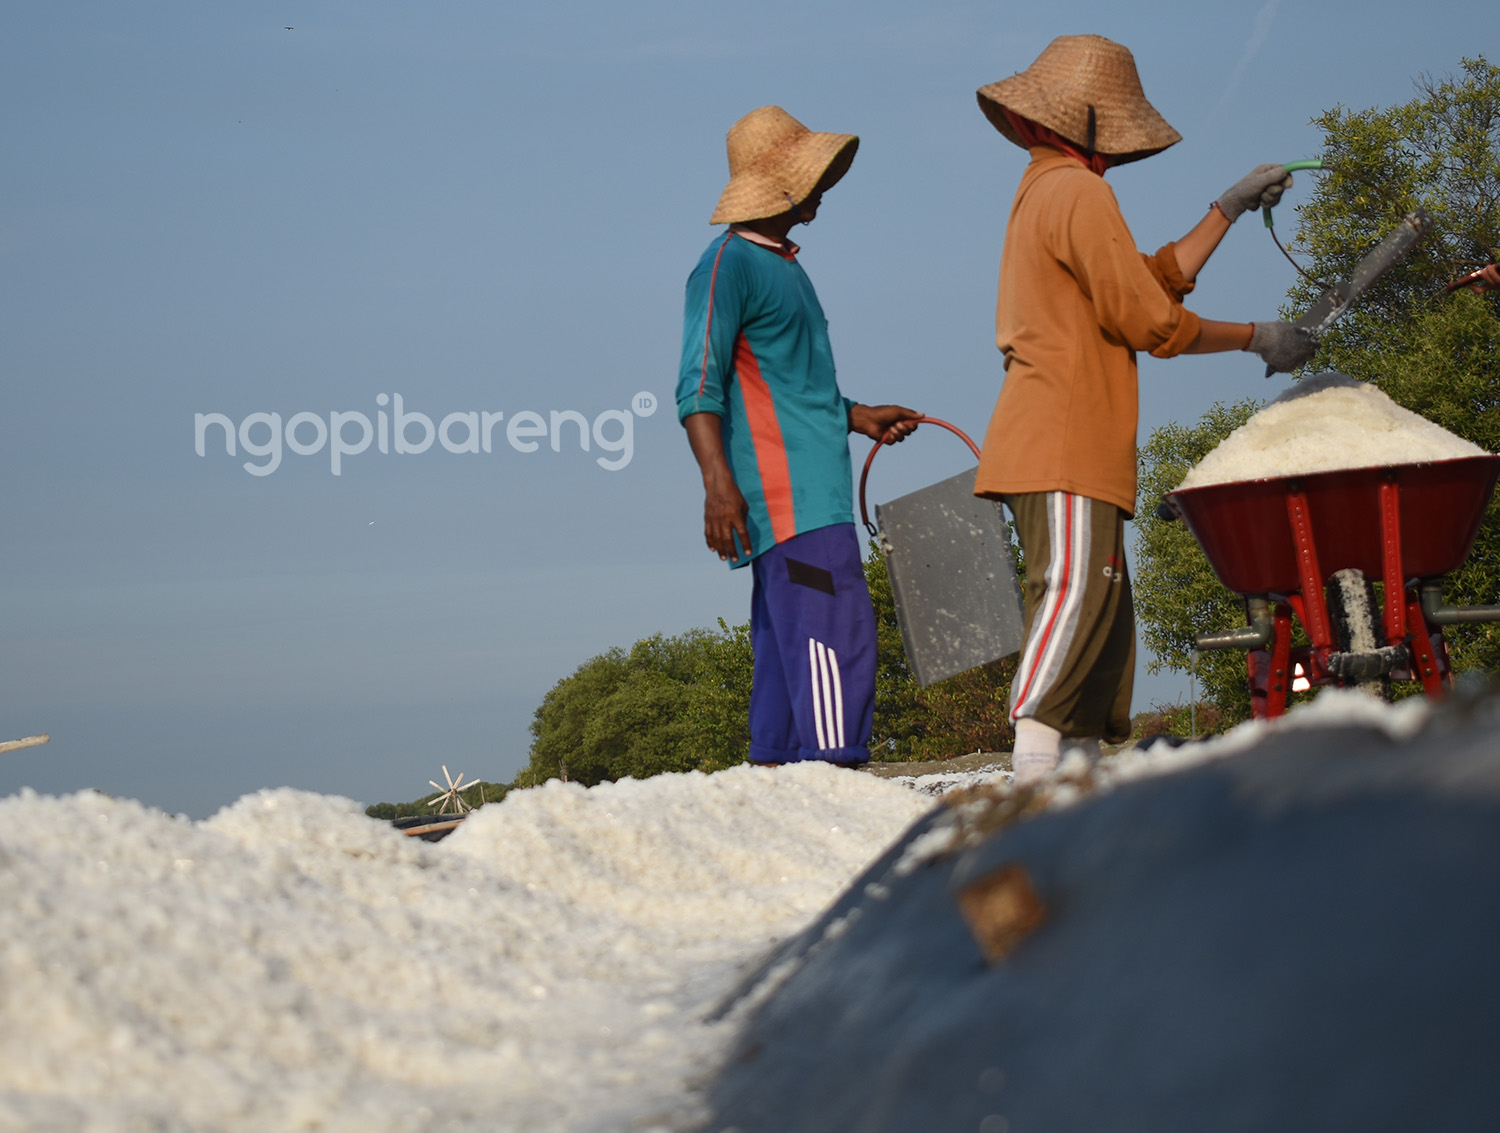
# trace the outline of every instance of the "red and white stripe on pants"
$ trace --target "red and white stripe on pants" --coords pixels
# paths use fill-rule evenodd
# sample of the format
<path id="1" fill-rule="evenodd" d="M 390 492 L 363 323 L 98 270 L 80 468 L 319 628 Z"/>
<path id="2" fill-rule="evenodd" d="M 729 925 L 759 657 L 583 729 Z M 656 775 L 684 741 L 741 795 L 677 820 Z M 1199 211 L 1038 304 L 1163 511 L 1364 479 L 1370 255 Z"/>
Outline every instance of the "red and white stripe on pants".
<path id="1" fill-rule="evenodd" d="M 1050 558 L 1045 574 L 1046 589 L 1043 603 L 1036 615 L 1013 682 L 1011 716 L 1012 720 L 1032 715 L 1043 697 L 1059 678 L 1078 630 L 1086 588 L 1090 553 L 1091 509 L 1096 505 L 1090 498 L 1061 491 L 1046 493 Z"/>

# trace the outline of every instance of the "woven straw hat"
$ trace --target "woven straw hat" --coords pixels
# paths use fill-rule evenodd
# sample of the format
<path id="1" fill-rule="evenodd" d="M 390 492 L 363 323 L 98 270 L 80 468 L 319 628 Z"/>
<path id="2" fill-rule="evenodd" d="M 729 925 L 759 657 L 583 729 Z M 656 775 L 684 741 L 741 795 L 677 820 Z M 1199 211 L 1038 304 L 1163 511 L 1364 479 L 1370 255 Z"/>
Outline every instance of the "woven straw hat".
<path id="1" fill-rule="evenodd" d="M 743 222 L 779 215 L 806 199 L 822 180 L 826 190 L 848 171 L 859 143 L 854 135 L 812 132 L 778 106 L 766 106 L 753 111 L 735 123 L 726 136 L 731 177 L 711 218 L 710 224 Z"/>
<path id="2" fill-rule="evenodd" d="M 1027 70 L 978 89 L 979 105 L 992 124 L 1011 142 L 1026 148 L 1002 114 L 1001 106 L 1052 130 L 1086 151 L 1109 155 L 1116 165 L 1150 156 L 1180 141 L 1182 136 L 1166 122 L 1144 96 L 1132 54 L 1126 47 L 1098 35 L 1056 37 Z"/>

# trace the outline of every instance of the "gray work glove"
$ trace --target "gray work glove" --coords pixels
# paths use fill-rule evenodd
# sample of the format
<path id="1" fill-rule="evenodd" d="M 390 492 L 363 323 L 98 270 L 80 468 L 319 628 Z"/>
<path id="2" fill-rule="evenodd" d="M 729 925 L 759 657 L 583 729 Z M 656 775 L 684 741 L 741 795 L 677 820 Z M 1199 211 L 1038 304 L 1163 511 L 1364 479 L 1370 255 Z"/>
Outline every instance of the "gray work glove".
<path id="1" fill-rule="evenodd" d="M 1246 350 L 1259 356 L 1267 365 L 1267 376 L 1275 372 L 1291 373 L 1311 360 L 1317 349 L 1317 341 L 1309 330 L 1286 322 L 1253 322 L 1253 332 Z"/>
<path id="2" fill-rule="evenodd" d="M 1217 200 L 1217 205 L 1232 224 L 1245 210 L 1256 210 L 1262 207 L 1273 208 L 1278 204 L 1283 193 L 1293 185 L 1293 178 L 1281 164 L 1260 164 L 1223 193 Z"/>

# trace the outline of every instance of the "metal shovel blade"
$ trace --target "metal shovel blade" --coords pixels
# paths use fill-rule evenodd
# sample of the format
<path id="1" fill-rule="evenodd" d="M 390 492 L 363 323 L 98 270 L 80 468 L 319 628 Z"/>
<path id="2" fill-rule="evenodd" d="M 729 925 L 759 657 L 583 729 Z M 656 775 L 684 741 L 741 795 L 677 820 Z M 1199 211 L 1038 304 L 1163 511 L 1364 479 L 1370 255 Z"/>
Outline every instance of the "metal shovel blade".
<path id="1" fill-rule="evenodd" d="M 1315 338 L 1320 336 L 1340 317 L 1353 306 L 1370 287 L 1411 250 L 1428 230 L 1430 221 L 1426 211 L 1419 208 L 1410 213 L 1373 249 L 1362 258 L 1348 277 L 1329 288 L 1293 325 L 1309 330 Z M 1268 366 L 1266 376 L 1270 377 L 1276 370 Z"/>
<path id="2" fill-rule="evenodd" d="M 917 683 L 923 687 L 1019 651 L 1025 636 L 1021 596 L 1015 573 L 1009 532 L 1000 503 L 973 496 L 976 468 L 874 508 L 881 548 L 885 558 L 907 657 Z"/>

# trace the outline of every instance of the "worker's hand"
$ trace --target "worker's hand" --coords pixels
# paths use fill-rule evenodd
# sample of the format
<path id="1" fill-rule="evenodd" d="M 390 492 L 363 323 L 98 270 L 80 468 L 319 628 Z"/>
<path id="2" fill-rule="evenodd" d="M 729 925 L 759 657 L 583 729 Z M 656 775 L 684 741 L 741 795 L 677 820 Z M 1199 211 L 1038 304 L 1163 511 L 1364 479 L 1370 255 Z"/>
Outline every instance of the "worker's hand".
<path id="1" fill-rule="evenodd" d="M 1271 371 L 1289 373 L 1308 363 L 1317 351 L 1317 341 L 1307 329 L 1282 321 L 1254 322 L 1250 341 L 1244 349 L 1259 356 Z"/>
<path id="2" fill-rule="evenodd" d="M 1470 290 L 1480 293 L 1500 288 L 1500 265 L 1492 263 L 1477 272 L 1471 282 L 1467 284 Z"/>
<path id="3" fill-rule="evenodd" d="M 1262 207 L 1273 208 L 1278 204 L 1284 191 L 1292 187 L 1293 179 L 1281 164 L 1260 164 L 1229 188 L 1215 202 L 1231 224 L 1246 210 L 1256 210 Z"/>
<path id="4" fill-rule="evenodd" d="M 721 561 L 738 561 L 741 553 L 748 554 L 751 546 L 747 523 L 748 505 L 733 479 L 725 470 L 725 474 L 705 478 L 705 506 L 704 510 L 705 538 L 708 548 L 718 554 Z M 736 534 L 739 540 L 739 549 L 735 544 Z"/>
<path id="5" fill-rule="evenodd" d="M 922 413 L 897 405 L 869 406 L 857 403 L 849 409 L 849 429 L 886 444 L 893 444 L 902 441 L 917 428 Z"/>

